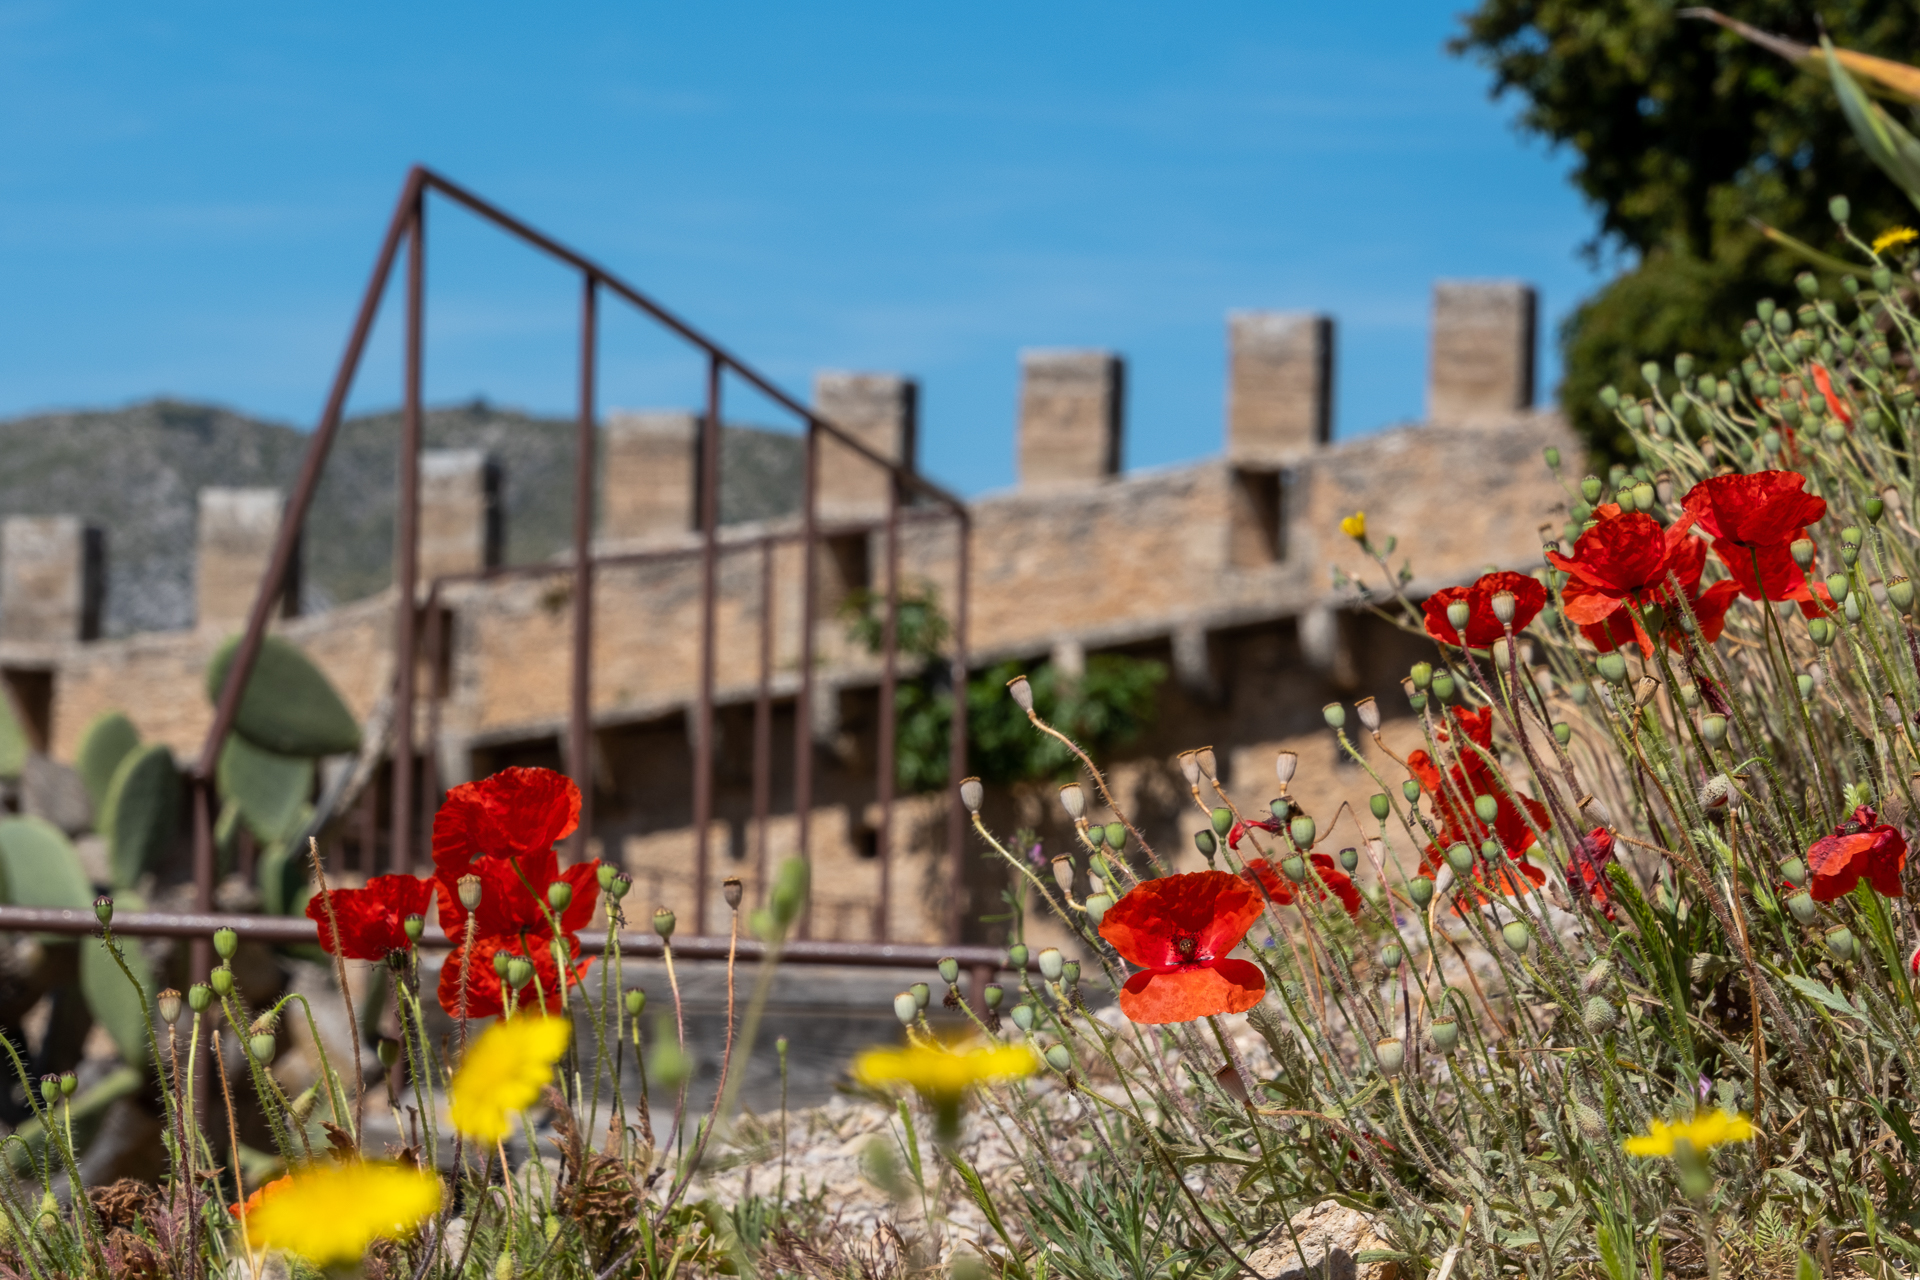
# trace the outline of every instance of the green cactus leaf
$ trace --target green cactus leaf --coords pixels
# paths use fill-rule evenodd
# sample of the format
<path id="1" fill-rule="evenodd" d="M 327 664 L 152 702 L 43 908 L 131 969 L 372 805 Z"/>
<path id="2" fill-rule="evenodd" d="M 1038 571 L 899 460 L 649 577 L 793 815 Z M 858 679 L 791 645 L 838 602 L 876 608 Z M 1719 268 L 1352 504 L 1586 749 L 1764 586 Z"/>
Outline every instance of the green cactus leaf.
<path id="1" fill-rule="evenodd" d="M 81 990 L 93 1019 L 107 1030 L 125 1063 L 142 1067 L 149 1061 L 148 1014 L 156 993 L 152 971 L 143 954 L 125 938 L 117 940 L 128 969 L 139 984 L 137 992 L 99 939 L 88 938 L 80 941 L 79 972 Z"/>
<path id="2" fill-rule="evenodd" d="M 311 758 L 288 756 L 263 750 L 238 734 L 230 735 L 221 752 L 217 768 L 217 781 L 221 794 L 231 802 L 237 802 L 247 825 L 263 844 L 281 840 L 292 834 L 301 809 L 311 794 L 315 766 Z"/>
<path id="3" fill-rule="evenodd" d="M 109 711 L 95 718 L 83 731 L 77 752 L 76 767 L 96 815 L 103 812 L 113 774 L 125 757 L 140 745 L 140 735 L 130 719 L 120 711 Z"/>
<path id="4" fill-rule="evenodd" d="M 235 716 L 234 730 L 259 748 L 289 756 L 315 757 L 356 751 L 361 740 L 358 723 L 327 677 L 298 647 L 281 637 L 266 636 Z M 241 637 L 235 635 L 222 644 L 207 670 L 207 696 L 216 704 Z"/>
<path id="5" fill-rule="evenodd" d="M 243 816 L 241 807 L 237 800 L 227 797 L 214 824 L 214 838 L 216 850 L 222 859 L 231 859 L 235 853 L 236 843 L 243 825 Z"/>
<path id="6" fill-rule="evenodd" d="M 58 828 L 37 816 L 0 819 L 0 880 L 4 880 L 4 899 L 12 905 L 89 910 L 95 894 L 86 878 L 72 845 Z"/>
<path id="7" fill-rule="evenodd" d="M 0 693 L 0 778 L 11 779 L 18 778 L 23 770 L 30 747 L 26 734 L 13 707 L 11 698 Z"/>
<path id="8" fill-rule="evenodd" d="M 162 744 L 149 744 L 128 754 L 115 771 L 96 827 L 108 844 L 109 862 L 116 886 L 133 886 L 141 875 L 171 848 L 177 838 L 182 786 L 170 750 Z"/>

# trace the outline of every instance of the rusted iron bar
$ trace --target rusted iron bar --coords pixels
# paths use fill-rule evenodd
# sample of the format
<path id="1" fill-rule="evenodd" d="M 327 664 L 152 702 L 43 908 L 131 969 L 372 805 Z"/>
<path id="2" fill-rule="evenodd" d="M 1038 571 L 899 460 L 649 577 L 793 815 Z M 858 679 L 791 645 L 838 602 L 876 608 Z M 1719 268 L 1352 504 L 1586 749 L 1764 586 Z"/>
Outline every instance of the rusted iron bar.
<path id="1" fill-rule="evenodd" d="M 896 770 L 896 736 L 895 713 L 897 668 L 900 487 L 892 470 L 886 471 L 888 503 L 884 528 L 885 550 L 885 610 L 882 627 L 882 669 L 878 707 L 876 799 L 881 813 L 876 838 L 879 885 L 874 911 L 873 934 L 876 940 L 887 938 L 892 886 L 892 823 Z"/>
<path id="2" fill-rule="evenodd" d="M 970 886 L 965 869 L 967 815 L 959 798 L 959 782 L 968 772 L 968 688 L 969 672 L 968 639 L 970 584 L 971 518 L 964 508 L 958 514 L 957 580 L 951 675 L 952 691 L 949 775 L 947 789 L 947 851 L 951 866 L 951 884 L 948 937 L 957 946 L 963 938 Z"/>
<path id="3" fill-rule="evenodd" d="M 424 191 L 415 200 L 408 243 L 406 289 L 404 400 L 397 487 L 399 505 L 397 534 L 394 741 L 392 756 L 390 870 L 402 874 L 411 872 L 414 816 L 412 771 L 417 660 L 419 503 L 419 467 L 422 432 L 422 383 L 425 244 Z"/>
<path id="4" fill-rule="evenodd" d="M 815 617 L 817 586 L 817 501 L 819 454 L 819 424 L 809 419 L 805 437 L 802 494 L 802 589 L 800 647 L 800 687 L 796 698 L 795 715 L 793 802 L 796 822 L 796 854 L 811 866 L 809 837 L 812 791 L 813 739 L 811 724 L 815 650 Z M 800 938 L 809 937 L 812 920 L 812 900 L 810 896 L 798 924 Z"/>
<path id="5" fill-rule="evenodd" d="M 570 848 L 575 862 L 585 859 L 592 829 L 593 801 L 591 690 L 593 563 L 591 549 L 596 440 L 595 413 L 597 322 L 597 285 L 592 273 L 584 273 L 582 282 L 580 374 L 573 535 L 572 659 L 568 743 L 568 768 L 580 795 L 580 817 Z"/>
<path id="6" fill-rule="evenodd" d="M 133 937 L 169 937 L 209 940 L 217 929 L 230 928 L 242 939 L 280 945 L 319 944 L 316 923 L 305 918 L 222 913 L 172 913 L 116 911 L 111 928 L 115 934 Z M 944 957 L 953 957 L 964 967 L 989 966 L 995 970 L 1006 969 L 1006 958 L 1001 949 L 981 946 L 958 948 L 902 943 L 850 943 L 794 940 L 782 948 L 783 961 L 798 964 L 830 964 L 869 967 L 933 967 Z M 16 931 L 81 936 L 101 932 L 93 911 L 0 905 L 0 932 Z M 676 958 L 691 960 L 725 960 L 731 943 L 726 936 L 689 936 L 675 939 L 673 947 Z M 662 953 L 661 939 L 654 932 L 623 932 L 619 934 L 621 951 L 626 958 L 654 958 Z M 430 920 L 419 945 L 428 950 L 448 950 L 457 943 Z M 582 953 L 605 954 L 605 933 L 593 928 L 580 935 Z M 737 944 L 740 959 L 757 960 L 765 954 L 766 943 L 743 937 Z"/>
<path id="7" fill-rule="evenodd" d="M 768 827 L 771 798 L 772 751 L 772 716 L 771 683 L 773 660 L 773 632 L 775 611 L 774 542 L 771 538 L 760 541 L 761 558 L 759 660 L 759 678 L 754 710 L 753 769 L 753 794 L 755 845 L 755 904 L 764 905 L 768 890 Z"/>
<path id="8" fill-rule="evenodd" d="M 724 367 L 718 353 L 709 355 L 706 389 L 706 412 L 700 427 L 699 512 L 702 538 L 700 617 L 701 648 L 693 782 L 696 870 L 695 934 L 706 934 L 710 880 L 710 830 L 713 802 L 714 753 L 718 544 L 722 417 L 721 396 Z"/>

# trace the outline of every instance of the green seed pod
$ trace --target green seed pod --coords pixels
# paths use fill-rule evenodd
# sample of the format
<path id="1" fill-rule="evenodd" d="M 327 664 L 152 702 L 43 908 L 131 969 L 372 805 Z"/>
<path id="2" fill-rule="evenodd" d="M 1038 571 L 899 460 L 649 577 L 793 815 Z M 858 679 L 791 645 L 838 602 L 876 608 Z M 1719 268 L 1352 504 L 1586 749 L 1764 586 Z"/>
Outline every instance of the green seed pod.
<path id="1" fill-rule="evenodd" d="M 1628 671 L 1624 657 L 1616 651 L 1599 654 L 1596 660 L 1597 671 L 1602 678 L 1612 684 L 1618 685 L 1624 683 Z"/>
<path id="2" fill-rule="evenodd" d="M 1889 601 L 1897 611 L 1904 614 L 1912 611 L 1915 595 L 1913 583 L 1907 577 L 1896 577 L 1887 584 L 1887 595 Z"/>
<path id="3" fill-rule="evenodd" d="M 1565 747 L 1570 741 L 1572 734 L 1571 726 L 1564 722 L 1557 722 L 1552 725 L 1552 733 L 1556 741 L 1560 746 Z"/>
<path id="4" fill-rule="evenodd" d="M 1599 390 L 1598 397 L 1602 404 L 1610 410 L 1616 409 L 1621 401 L 1617 389 L 1610 384 L 1606 384 Z"/>
<path id="5" fill-rule="evenodd" d="M 640 1017 L 646 1007 L 647 996 L 644 990 L 636 988 L 626 991 L 624 998 L 625 1008 L 628 1014 L 635 1018 Z"/>
<path id="6" fill-rule="evenodd" d="M 1381 1074 L 1389 1078 L 1397 1077 L 1403 1071 L 1405 1062 L 1405 1046 L 1399 1038 L 1387 1038 L 1376 1042 L 1374 1048 L 1376 1063 Z"/>
<path id="7" fill-rule="evenodd" d="M 1011 1019 L 1022 1032 L 1030 1032 L 1033 1026 L 1035 1018 L 1035 1009 L 1031 1003 L 1023 1002 L 1014 1006 L 1010 1014 Z"/>
<path id="8" fill-rule="evenodd" d="M 1525 921 L 1515 920 L 1507 923 L 1502 929 L 1502 939 L 1506 946 L 1517 954 L 1525 954 L 1531 945 L 1532 935 L 1531 929 Z"/>
<path id="9" fill-rule="evenodd" d="M 1417 802 L 1421 793 L 1420 784 L 1417 779 L 1407 778 L 1401 785 L 1402 794 L 1407 803 L 1411 804 Z"/>
<path id="10" fill-rule="evenodd" d="M 1790 897 L 1786 902 L 1792 916 L 1801 925 L 1808 926 L 1814 923 L 1818 915 L 1818 906 L 1809 894 L 1801 893 Z"/>
<path id="11" fill-rule="evenodd" d="M 189 987 L 187 995 L 188 1006 L 196 1014 L 203 1013 L 211 1006 L 215 994 L 211 986 L 205 983 L 195 983 Z"/>
<path id="12" fill-rule="evenodd" d="M 1338 854 L 1338 860 L 1343 870 L 1350 875 L 1357 869 L 1358 861 L 1358 855 L 1357 850 L 1351 847 L 1341 848 Z"/>
<path id="13" fill-rule="evenodd" d="M 1070 959 L 1065 961 L 1062 967 L 1062 984 L 1069 988 L 1077 986 L 1081 973 L 1081 966 L 1079 961 Z"/>
<path id="14" fill-rule="evenodd" d="M 1776 303 L 1770 298 L 1763 298 L 1756 304 L 1756 313 L 1763 324 L 1770 322 L 1776 310 Z"/>
<path id="15" fill-rule="evenodd" d="M 59 1078 L 57 1074 L 49 1073 L 42 1077 L 40 1083 L 40 1091 L 44 1104 L 49 1107 L 53 1107 L 59 1100 L 61 1096 Z"/>
<path id="16" fill-rule="evenodd" d="M 1846 224 L 1850 218 L 1850 201 L 1843 195 L 1836 195 L 1829 199 L 1829 214 L 1837 224 Z"/>
<path id="17" fill-rule="evenodd" d="M 1650 512 L 1655 504 L 1655 492 L 1652 485 L 1644 482 L 1634 486 L 1631 492 L 1634 508 L 1641 512 Z"/>
<path id="18" fill-rule="evenodd" d="M 1465 842 L 1458 842 L 1449 846 L 1445 853 L 1446 861 L 1456 874 L 1464 876 L 1470 871 L 1473 861 L 1473 852 Z"/>
<path id="19" fill-rule="evenodd" d="M 572 888 L 566 881 L 556 881 L 549 885 L 546 896 L 549 906 L 554 913 L 564 912 L 570 904 L 572 899 Z"/>
<path id="20" fill-rule="evenodd" d="M 1196 847 L 1205 859 L 1211 864 L 1217 849 L 1217 840 L 1212 830 L 1202 830 L 1194 833 L 1194 840 Z"/>
<path id="21" fill-rule="evenodd" d="M 1842 613 L 1849 624 L 1858 624 L 1861 620 L 1860 597 L 1857 593 L 1849 596 L 1842 606 Z"/>
<path id="22" fill-rule="evenodd" d="M 231 960 L 236 953 L 238 945 L 238 934 L 231 928 L 222 927 L 213 933 L 213 944 L 216 954 L 223 960 Z"/>
<path id="23" fill-rule="evenodd" d="M 1482 794 L 1475 797 L 1474 802 L 1474 808 L 1476 815 L 1482 823 L 1492 824 L 1496 819 L 1499 811 L 1499 801 L 1494 795 Z"/>
<path id="24" fill-rule="evenodd" d="M 1043 977 L 1049 981 L 1058 981 L 1063 974 L 1065 959 L 1061 952 L 1056 948 L 1049 947 L 1042 950 L 1038 956 L 1039 969 Z"/>
<path id="25" fill-rule="evenodd" d="M 1810 638 L 1816 646 L 1824 648 L 1832 644 L 1836 637 L 1832 623 L 1825 617 L 1816 617 L 1808 620 L 1806 624 Z"/>
<path id="26" fill-rule="evenodd" d="M 1545 462 L 1549 469 L 1557 471 L 1561 462 L 1561 458 L 1558 448 L 1548 445 L 1544 450 L 1544 455 Z"/>
<path id="27" fill-rule="evenodd" d="M 1123 850 L 1129 833 L 1123 823 L 1117 821 L 1106 824 L 1104 831 L 1106 847 L 1118 852 Z"/>
<path id="28" fill-rule="evenodd" d="M 425 922 L 424 917 L 418 914 L 409 914 L 402 922 L 403 931 L 411 943 L 418 943 L 424 934 Z"/>
<path id="29" fill-rule="evenodd" d="M 1217 836 L 1224 838 L 1229 834 L 1234 823 L 1232 810 L 1223 806 L 1212 809 L 1210 816 L 1213 829 Z"/>
<path id="30" fill-rule="evenodd" d="M 1095 824 L 1088 827 L 1084 833 L 1087 843 L 1094 849 L 1104 848 L 1106 840 L 1106 831 L 1104 825 Z"/>
<path id="31" fill-rule="evenodd" d="M 1390 797 L 1384 793 L 1375 793 L 1369 797 L 1369 810 L 1376 821 L 1386 821 L 1391 812 Z"/>
<path id="32" fill-rule="evenodd" d="M 1009 946 L 1007 950 L 1007 968 L 1016 972 L 1025 972 L 1029 963 L 1029 949 L 1025 944 L 1016 943 Z"/>
<path id="33" fill-rule="evenodd" d="M 497 976 L 502 982 L 506 981 L 509 968 L 513 958 L 511 953 L 504 950 L 494 952 L 493 965 Z"/>
<path id="34" fill-rule="evenodd" d="M 1087 897 L 1083 905 L 1089 921 L 1097 928 L 1101 923 L 1106 913 L 1113 905 L 1113 898 L 1106 894 L 1092 894 Z"/>
<path id="35" fill-rule="evenodd" d="M 1811 700 L 1815 689 L 1815 683 L 1811 676 L 1806 674 L 1800 674 L 1795 677 L 1801 701 L 1806 702 Z"/>
<path id="36" fill-rule="evenodd" d="M 1658 390 L 1660 381 L 1660 369 L 1658 364 L 1648 360 L 1641 365 L 1641 375 L 1653 390 Z"/>
<path id="37" fill-rule="evenodd" d="M 1848 962 L 1854 959 L 1858 950 L 1856 939 L 1849 929 L 1843 926 L 1837 926 L 1828 930 L 1825 936 L 1825 943 L 1828 951 L 1837 961 Z"/>
<path id="38" fill-rule="evenodd" d="M 1871 277 L 1875 290 L 1883 294 L 1891 288 L 1892 280 L 1891 272 L 1884 266 L 1877 265 L 1872 269 Z"/>
<path id="39" fill-rule="evenodd" d="M 1452 1017 L 1434 1020 L 1429 1027 L 1429 1033 L 1435 1048 L 1443 1054 L 1451 1053 L 1459 1045 L 1460 1031 L 1457 1023 Z"/>
<path id="40" fill-rule="evenodd" d="M 1728 735 L 1728 723 L 1726 717 L 1718 714 L 1710 714 L 1701 718 L 1700 729 L 1702 737 L 1709 745 L 1717 747 L 1725 743 Z"/>
<path id="41" fill-rule="evenodd" d="M 1379 960 L 1382 967 L 1389 970 L 1394 970 L 1398 968 L 1404 959 L 1404 950 L 1398 943 L 1388 943 L 1380 951 Z"/>
<path id="42" fill-rule="evenodd" d="M 1004 1002 L 1005 990 L 1000 984 L 995 983 L 984 986 L 982 993 L 984 1002 L 987 1009 L 997 1011 Z"/>
<path id="43" fill-rule="evenodd" d="M 943 957 L 937 963 L 937 971 L 942 980 L 950 987 L 957 983 L 959 975 L 959 965 L 957 960 L 951 957 Z"/>
<path id="44" fill-rule="evenodd" d="M 653 916 L 653 929 L 663 941 L 670 939 L 676 927 L 677 920 L 674 912 L 663 906 L 657 908 Z"/>
<path id="45" fill-rule="evenodd" d="M 1452 674 L 1446 671 L 1437 671 L 1434 676 L 1431 685 L 1431 690 L 1434 696 L 1442 702 L 1448 702 L 1452 700 L 1455 694 L 1456 682 Z"/>
<path id="46" fill-rule="evenodd" d="M 271 1033 L 261 1032 L 250 1036 L 248 1042 L 249 1052 L 256 1062 L 266 1066 L 273 1059 L 276 1049 L 275 1037 Z"/>
<path id="47" fill-rule="evenodd" d="M 209 977 L 210 984 L 215 992 L 223 998 L 231 995 L 235 986 L 233 973 L 231 969 L 223 966 L 214 970 Z"/>
<path id="48" fill-rule="evenodd" d="M 1809 878 L 1808 866 L 1801 858 L 1795 857 L 1783 862 L 1779 869 L 1782 876 L 1795 887 L 1804 888 Z"/>
<path id="49" fill-rule="evenodd" d="M 1457 633 L 1462 630 L 1469 624 L 1471 613 L 1469 602 L 1463 600 L 1455 600 L 1446 605 L 1446 616 L 1449 623 Z"/>
<path id="50" fill-rule="evenodd" d="M 1046 1061 L 1054 1070 L 1063 1074 L 1069 1072 L 1072 1066 L 1072 1056 L 1065 1046 L 1057 1043 L 1047 1049 L 1044 1056 Z"/>
<path id="51" fill-rule="evenodd" d="M 1288 820 L 1290 815 L 1292 806 L 1290 800 L 1284 797 L 1277 797 L 1269 801 L 1269 813 L 1274 820 L 1284 822 Z"/>
<path id="52" fill-rule="evenodd" d="M 1674 358 L 1674 371 L 1677 377 L 1683 381 L 1691 377 L 1695 364 L 1694 356 L 1686 353 L 1681 353 Z"/>
<path id="53" fill-rule="evenodd" d="M 1431 664 L 1423 661 L 1413 664 L 1409 673 L 1411 679 L 1416 689 L 1425 690 L 1430 683 L 1434 673 Z"/>
<path id="54" fill-rule="evenodd" d="M 1582 1022 L 1589 1032 L 1596 1035 L 1602 1034 L 1617 1025 L 1619 1015 L 1617 1009 L 1601 995 L 1592 995 L 1586 1002 L 1582 1011 Z"/>
<path id="55" fill-rule="evenodd" d="M 1303 883 L 1306 876 L 1306 866 L 1304 858 L 1296 853 L 1281 860 L 1281 868 L 1284 875 L 1291 881 L 1295 883 Z"/>
<path id="56" fill-rule="evenodd" d="M 892 999 L 893 1010 L 898 1021 L 903 1025 L 910 1025 L 915 1021 L 921 1006 L 910 992 L 900 992 Z"/>
<path id="57" fill-rule="evenodd" d="M 1315 841 L 1317 830 L 1314 820 L 1309 815 L 1301 814 L 1293 817 L 1289 824 L 1289 834 L 1294 845 L 1301 849 L 1310 849 Z"/>
<path id="58" fill-rule="evenodd" d="M 93 905 L 96 918 L 103 927 L 110 926 L 112 920 L 114 907 L 113 899 L 108 895 L 103 894 L 96 897 Z"/>
<path id="59" fill-rule="evenodd" d="M 917 982 L 909 985 L 908 990 L 920 1010 L 925 1010 L 930 1002 L 930 985 L 924 982 Z"/>
<path id="60" fill-rule="evenodd" d="M 1346 709 L 1340 702 L 1330 702 L 1323 707 L 1323 718 L 1328 726 L 1336 730 L 1344 729 L 1346 722 Z"/>
<path id="61" fill-rule="evenodd" d="M 1417 907 L 1423 910 L 1429 905 L 1434 895 L 1434 881 L 1425 877 L 1414 877 L 1407 882 L 1407 891 L 1409 897 Z"/>
<path id="62" fill-rule="evenodd" d="M 1841 550 L 1841 558 L 1844 564 L 1850 567 L 1857 563 L 1859 556 L 1859 547 L 1857 543 L 1842 543 Z"/>
<path id="63" fill-rule="evenodd" d="M 535 977 L 535 965 L 529 958 L 517 955 L 510 958 L 508 967 L 507 984 L 513 991 L 518 991 L 526 987 Z"/>

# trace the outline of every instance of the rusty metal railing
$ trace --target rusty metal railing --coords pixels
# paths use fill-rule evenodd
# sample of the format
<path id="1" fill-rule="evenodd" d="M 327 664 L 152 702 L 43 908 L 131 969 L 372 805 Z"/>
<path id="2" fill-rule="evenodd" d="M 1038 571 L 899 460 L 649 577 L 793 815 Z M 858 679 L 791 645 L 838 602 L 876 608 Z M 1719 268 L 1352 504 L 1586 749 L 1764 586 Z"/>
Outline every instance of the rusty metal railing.
<path id="1" fill-rule="evenodd" d="M 902 510 L 910 493 L 958 524 L 951 665 L 955 692 L 949 753 L 951 777 L 965 773 L 968 585 L 971 519 L 963 501 L 821 418 L 734 354 L 609 270 L 436 173 L 418 165 L 409 171 L 386 231 L 316 430 L 282 517 L 268 564 L 198 758 L 190 771 L 196 913 L 210 914 L 214 890 L 213 784 L 217 760 L 269 625 L 400 249 L 406 246 L 403 410 L 399 456 L 392 792 L 388 859 L 393 870 L 413 871 L 420 823 L 412 774 L 420 645 L 419 508 L 427 197 L 437 194 L 578 272 L 581 282 L 578 442 L 571 562 L 494 570 L 471 577 L 570 572 L 573 582 L 567 764 L 584 804 L 573 856 L 583 852 L 592 829 L 592 611 L 595 568 L 641 558 L 698 555 L 701 561 L 701 652 L 694 716 L 695 936 L 686 945 L 704 947 L 712 872 L 709 842 L 713 803 L 718 560 L 723 548 L 719 523 L 721 402 L 727 376 L 736 378 L 800 420 L 806 445 L 799 532 L 764 539 L 762 586 L 771 605 L 773 540 L 798 540 L 802 547 L 800 666 L 795 711 L 793 802 L 799 854 L 810 858 L 809 830 L 814 784 L 811 704 L 815 691 L 816 565 L 824 531 L 818 514 L 820 441 L 829 438 L 887 474 L 887 508 L 880 528 L 885 541 L 885 608 L 882 639 L 876 791 L 881 813 L 877 842 L 880 888 L 874 931 L 884 944 L 892 865 L 893 757 L 902 520 L 925 517 L 927 509 Z M 595 557 L 592 549 L 598 304 L 602 290 L 625 302 L 691 346 L 705 362 L 697 549 Z M 771 608 L 763 608 L 753 771 L 759 857 L 763 865 L 771 780 Z M 954 892 L 947 911 L 948 953 L 959 943 L 966 889 L 962 810 L 948 797 L 947 846 Z M 194 971 L 209 964 L 205 933 L 185 933 L 195 938 Z M 863 963 L 847 958 L 868 944 L 830 944 L 836 962 Z M 788 958 L 803 962 L 819 944 L 794 943 Z"/>

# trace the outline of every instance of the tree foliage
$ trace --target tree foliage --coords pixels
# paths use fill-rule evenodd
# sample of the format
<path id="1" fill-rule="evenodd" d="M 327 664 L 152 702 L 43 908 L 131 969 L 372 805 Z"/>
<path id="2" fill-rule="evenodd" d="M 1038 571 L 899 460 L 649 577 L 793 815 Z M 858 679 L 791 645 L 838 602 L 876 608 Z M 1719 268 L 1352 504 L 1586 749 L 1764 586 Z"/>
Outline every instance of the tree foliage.
<path id="1" fill-rule="evenodd" d="M 1759 296 L 1784 291 L 1803 263 L 1758 234 L 1755 218 L 1823 249 L 1835 242 L 1825 202 L 1838 193 L 1852 199 L 1855 226 L 1870 234 L 1913 218 L 1912 205 L 1876 169 L 1854 139 L 1827 83 L 1729 32 L 1657 0 L 1482 0 L 1450 47 L 1491 70 L 1495 97 L 1519 96 L 1518 127 L 1572 153 L 1572 181 L 1593 205 L 1599 222 L 1586 250 L 1596 258 L 1618 254 L 1632 265 L 1570 316 L 1561 334 L 1566 373 L 1560 396 L 1574 426 L 1604 453 L 1624 453 L 1617 425 L 1594 396 L 1608 382 L 1637 392 L 1639 364 L 1689 351 L 1713 367 L 1733 363 L 1742 352 L 1737 333 Z M 1796 0 L 1753 0 L 1727 5 L 1731 16 L 1792 38 L 1817 44 L 1821 19 L 1837 45 L 1901 58 L 1920 46 L 1920 8 L 1899 0 L 1840 0 L 1815 7 Z"/>

